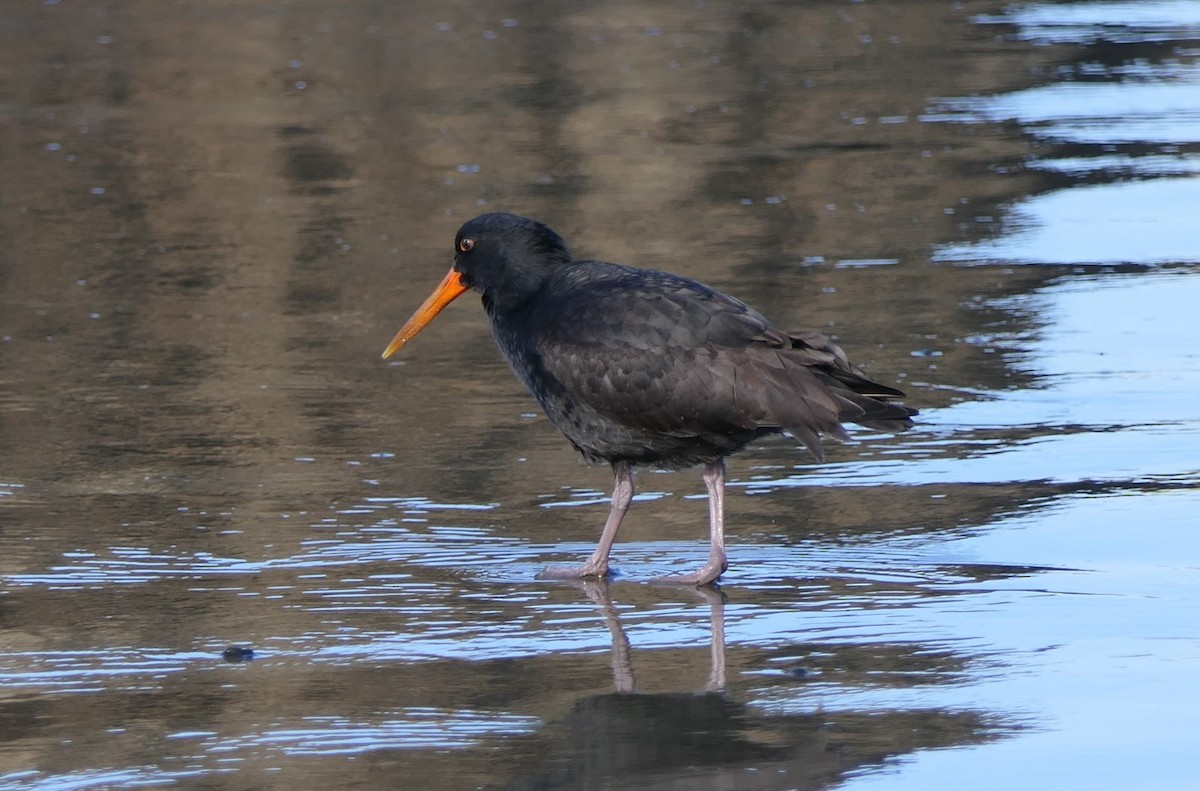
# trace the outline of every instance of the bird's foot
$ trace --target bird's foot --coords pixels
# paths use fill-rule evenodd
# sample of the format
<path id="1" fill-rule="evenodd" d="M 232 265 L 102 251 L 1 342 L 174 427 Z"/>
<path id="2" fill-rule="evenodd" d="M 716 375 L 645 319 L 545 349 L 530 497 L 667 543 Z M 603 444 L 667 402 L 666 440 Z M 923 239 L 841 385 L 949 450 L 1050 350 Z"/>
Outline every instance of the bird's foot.
<path id="1" fill-rule="evenodd" d="M 596 578 L 605 579 L 611 574 L 606 564 L 600 564 L 586 563 L 579 566 L 550 566 L 543 569 L 537 575 L 537 579 L 563 580 Z"/>
<path id="2" fill-rule="evenodd" d="M 656 578 L 653 583 L 663 585 L 692 585 L 698 587 L 715 584 L 727 567 L 727 563 L 723 561 L 717 562 L 711 560 L 700 569 L 693 573 L 684 575 L 672 575 Z"/>

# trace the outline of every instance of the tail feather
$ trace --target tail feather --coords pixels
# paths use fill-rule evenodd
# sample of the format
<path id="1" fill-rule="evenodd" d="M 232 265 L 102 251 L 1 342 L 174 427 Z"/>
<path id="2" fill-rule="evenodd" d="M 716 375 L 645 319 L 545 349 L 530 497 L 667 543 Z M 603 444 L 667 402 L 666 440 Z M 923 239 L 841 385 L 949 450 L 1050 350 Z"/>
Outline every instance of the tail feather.
<path id="1" fill-rule="evenodd" d="M 771 343 L 773 353 L 759 359 L 758 377 L 767 384 L 765 407 L 771 418 L 803 444 L 818 461 L 825 460 L 821 445 L 821 435 L 845 442 L 851 439 L 841 423 L 850 422 L 885 432 L 897 433 L 911 428 L 916 410 L 892 401 L 905 396 L 902 391 L 870 380 L 849 363 L 843 351 L 827 337 L 819 333 L 803 331 L 784 336 L 791 342 L 791 349 Z"/>
<path id="2" fill-rule="evenodd" d="M 835 386 L 830 389 L 848 404 L 848 408 L 843 410 L 839 415 L 840 420 L 891 433 L 898 433 L 911 428 L 914 424 L 911 417 L 918 413 L 915 409 L 875 397 L 853 392 Z"/>
<path id="3" fill-rule="evenodd" d="M 841 414 L 847 402 L 832 391 L 808 367 L 789 365 L 783 360 L 784 365 L 772 367 L 770 385 L 766 390 L 767 410 L 776 423 L 802 443 L 819 462 L 824 460 L 820 437 L 826 436 L 842 442 L 850 441 L 850 437 L 841 423 Z"/>
<path id="4" fill-rule="evenodd" d="M 801 356 L 801 364 L 807 365 L 836 395 L 853 405 L 838 416 L 842 420 L 893 433 L 910 429 L 913 424 L 911 417 L 918 414 L 917 410 L 892 402 L 906 397 L 903 391 L 868 379 L 862 372 L 850 363 L 843 350 L 827 336 L 811 329 L 785 333 L 794 351 Z"/>

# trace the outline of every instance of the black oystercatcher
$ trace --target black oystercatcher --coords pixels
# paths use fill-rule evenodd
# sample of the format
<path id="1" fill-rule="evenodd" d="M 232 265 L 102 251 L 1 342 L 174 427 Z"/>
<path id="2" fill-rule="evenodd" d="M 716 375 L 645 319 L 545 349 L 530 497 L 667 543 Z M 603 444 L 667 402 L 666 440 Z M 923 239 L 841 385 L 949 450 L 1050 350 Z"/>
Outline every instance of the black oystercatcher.
<path id="1" fill-rule="evenodd" d="M 746 304 L 687 277 L 598 261 L 573 259 L 563 239 L 544 224 L 511 214 L 488 213 L 466 222 L 456 234 L 454 264 L 439 286 L 396 335 L 382 355 L 391 357 L 454 299 L 470 288 L 480 293 L 499 350 L 551 420 L 589 462 L 609 462 L 616 478 L 610 513 L 596 550 L 582 566 L 546 569 L 545 576 L 571 578 L 607 575 L 609 552 L 634 493 L 635 465 L 674 469 L 702 464 L 709 497 L 710 551 L 706 564 L 695 573 L 663 581 L 704 585 L 715 581 L 727 568 L 723 534 L 724 457 L 766 434 L 788 431 L 822 461 L 821 435 L 848 441 L 842 420 L 892 432 L 910 428 L 915 410 L 890 402 L 904 393 L 865 378 L 828 337 L 811 330 L 782 332 Z"/>

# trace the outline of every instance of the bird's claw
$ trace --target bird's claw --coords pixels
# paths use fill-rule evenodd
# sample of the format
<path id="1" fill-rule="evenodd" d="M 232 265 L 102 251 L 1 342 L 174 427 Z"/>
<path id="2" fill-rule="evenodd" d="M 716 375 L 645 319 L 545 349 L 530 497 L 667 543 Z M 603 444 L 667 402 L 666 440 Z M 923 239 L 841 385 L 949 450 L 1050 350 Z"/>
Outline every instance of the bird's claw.
<path id="1" fill-rule="evenodd" d="M 612 575 L 607 566 L 594 566 L 590 564 L 585 564 L 580 566 L 551 566 L 543 568 L 537 575 L 538 579 L 562 580 L 583 579 L 604 579 Z"/>
<path id="2" fill-rule="evenodd" d="M 716 584 L 720 577 L 728 567 L 725 563 L 718 564 L 707 564 L 696 572 L 684 575 L 670 575 L 653 579 L 654 584 L 680 586 L 690 585 L 700 587 Z"/>

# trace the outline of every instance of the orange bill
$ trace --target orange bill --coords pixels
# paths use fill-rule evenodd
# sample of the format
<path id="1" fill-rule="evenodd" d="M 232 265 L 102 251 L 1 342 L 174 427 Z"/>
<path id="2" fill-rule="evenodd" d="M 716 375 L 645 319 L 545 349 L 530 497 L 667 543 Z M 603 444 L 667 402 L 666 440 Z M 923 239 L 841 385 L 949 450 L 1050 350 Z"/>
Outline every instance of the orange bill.
<path id="1" fill-rule="evenodd" d="M 382 354 L 383 359 L 388 359 L 417 334 L 444 308 L 468 288 L 462 283 L 458 272 L 452 268 L 434 291 L 402 327 Z"/>

